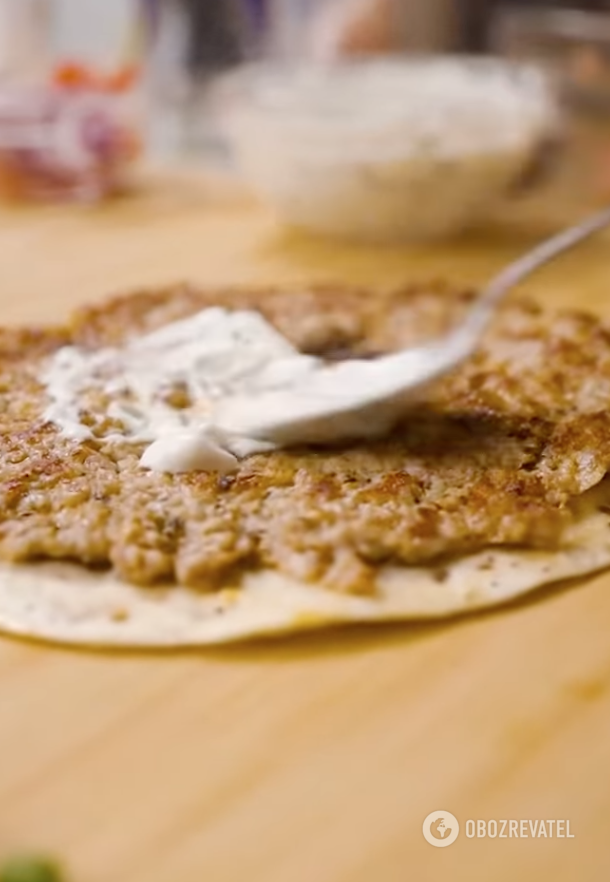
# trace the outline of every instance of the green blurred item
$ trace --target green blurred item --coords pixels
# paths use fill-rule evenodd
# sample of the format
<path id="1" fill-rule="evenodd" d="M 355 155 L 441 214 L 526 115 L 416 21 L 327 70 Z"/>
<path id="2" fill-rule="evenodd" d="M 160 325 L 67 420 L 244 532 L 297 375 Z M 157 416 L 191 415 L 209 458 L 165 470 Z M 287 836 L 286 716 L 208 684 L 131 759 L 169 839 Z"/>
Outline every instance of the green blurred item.
<path id="1" fill-rule="evenodd" d="M 63 882 L 64 876 L 57 862 L 49 857 L 38 855 L 19 855 L 9 859 L 0 866 L 0 882 Z"/>

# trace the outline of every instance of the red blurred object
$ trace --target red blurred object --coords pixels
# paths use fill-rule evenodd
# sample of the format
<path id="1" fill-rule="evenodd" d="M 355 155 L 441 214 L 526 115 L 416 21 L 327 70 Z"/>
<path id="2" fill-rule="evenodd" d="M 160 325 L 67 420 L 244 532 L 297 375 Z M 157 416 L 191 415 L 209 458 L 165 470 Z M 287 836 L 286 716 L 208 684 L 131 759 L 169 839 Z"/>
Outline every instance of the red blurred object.
<path id="1" fill-rule="evenodd" d="M 82 90 L 97 88 L 97 78 L 93 71 L 82 63 L 66 61 L 56 66 L 51 75 L 51 82 L 55 87 Z"/>
<path id="2" fill-rule="evenodd" d="M 125 65 L 105 77 L 103 81 L 103 88 L 109 92 L 120 93 L 126 92 L 136 87 L 140 77 L 140 69 L 135 65 Z"/>
<path id="3" fill-rule="evenodd" d="M 93 202 L 124 191 L 128 187 L 129 174 L 142 149 L 130 99 L 132 74 L 110 82 L 81 65 L 65 64 L 54 71 L 50 85 L 28 86 L 9 84 L 0 89 L 0 196 L 13 199 Z"/>
<path id="4" fill-rule="evenodd" d="M 57 65 L 51 75 L 51 83 L 58 88 L 86 91 L 96 91 L 123 94 L 135 88 L 139 79 L 140 70 L 135 64 L 123 65 L 108 73 L 104 73 L 82 63 L 68 61 Z"/>

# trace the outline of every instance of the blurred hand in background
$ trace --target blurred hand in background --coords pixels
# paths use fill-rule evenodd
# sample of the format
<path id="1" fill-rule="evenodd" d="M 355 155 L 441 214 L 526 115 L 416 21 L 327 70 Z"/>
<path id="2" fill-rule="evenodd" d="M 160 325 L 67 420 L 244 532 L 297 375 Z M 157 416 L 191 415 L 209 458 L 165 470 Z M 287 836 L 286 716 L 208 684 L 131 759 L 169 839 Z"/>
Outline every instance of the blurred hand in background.
<path id="1" fill-rule="evenodd" d="M 349 55 L 374 54 L 406 50 L 432 51 L 450 48 L 457 33 L 455 16 L 456 4 L 451 0 L 351 0 L 331 0 L 320 14 L 314 34 L 314 48 L 318 54 L 331 55 Z"/>
<path id="2" fill-rule="evenodd" d="M 356 0 L 339 5 L 333 14 L 323 16 L 320 26 L 322 41 L 338 53 L 349 54 L 377 53 L 391 50 L 398 44 L 398 37 L 394 20 L 398 17 L 396 3 L 392 0 Z"/>

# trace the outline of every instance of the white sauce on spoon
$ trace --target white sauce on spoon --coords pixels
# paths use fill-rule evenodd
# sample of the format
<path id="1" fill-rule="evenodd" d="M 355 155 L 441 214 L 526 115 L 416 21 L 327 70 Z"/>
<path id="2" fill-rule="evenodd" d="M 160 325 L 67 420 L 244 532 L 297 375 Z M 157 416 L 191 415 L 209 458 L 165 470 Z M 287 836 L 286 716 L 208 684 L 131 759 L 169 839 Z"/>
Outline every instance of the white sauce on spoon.
<path id="1" fill-rule="evenodd" d="M 81 421 L 87 393 L 100 392 L 112 400 L 106 414 L 119 422 L 122 428 L 103 435 L 103 439 L 150 443 L 140 460 L 142 467 L 169 473 L 203 470 L 227 473 L 238 467 L 238 458 L 290 444 L 379 435 L 389 430 L 404 408 L 403 399 L 392 400 L 392 390 L 404 384 L 404 373 L 411 360 L 413 370 L 420 373 L 427 362 L 438 364 L 430 349 L 413 350 L 373 362 L 351 361 L 328 366 L 322 360 L 300 353 L 257 312 L 211 308 L 131 340 L 121 347 L 92 351 L 66 346 L 53 356 L 41 377 L 50 400 L 44 416 L 59 427 L 64 436 L 78 440 L 100 437 Z M 166 393 L 178 386 L 186 396 L 186 407 L 171 406 Z"/>

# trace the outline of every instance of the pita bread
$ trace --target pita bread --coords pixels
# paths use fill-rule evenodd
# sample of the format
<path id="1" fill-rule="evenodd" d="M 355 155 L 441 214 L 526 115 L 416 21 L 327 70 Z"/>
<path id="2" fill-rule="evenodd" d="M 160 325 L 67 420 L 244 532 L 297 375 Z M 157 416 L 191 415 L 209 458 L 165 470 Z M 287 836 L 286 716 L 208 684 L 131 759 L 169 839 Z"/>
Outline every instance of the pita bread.
<path id="1" fill-rule="evenodd" d="M 526 300 L 504 304 L 475 357 L 439 384 L 425 404 L 385 439 L 335 448 L 283 450 L 246 458 L 231 477 L 204 472 L 170 476 L 141 469 L 137 445 L 106 442 L 107 401 L 87 398 L 86 416 L 96 428 L 89 444 L 67 438 L 43 416 L 49 400 L 39 375 L 49 357 L 66 344 L 93 350 L 112 347 L 213 306 L 257 310 L 299 350 L 332 359 L 391 352 L 435 337 L 460 319 L 477 294 L 423 285 L 377 295 L 344 288 L 213 292 L 180 286 L 160 291 L 139 292 L 82 310 L 63 329 L 0 329 L 0 495 L 1 501 L 0 628 L 9 633 L 85 646 L 174 647 L 203 645 L 344 623 L 448 617 L 509 601 L 543 585 L 610 567 L 609 490 L 603 479 L 610 468 L 610 328 L 593 316 L 577 312 L 550 314 Z"/>
<path id="2" fill-rule="evenodd" d="M 566 534 L 564 546 L 554 551 L 492 549 L 447 562 L 443 567 L 384 567 L 379 573 L 376 596 L 367 598 L 330 591 L 293 580 L 271 570 L 246 575 L 242 584 L 210 594 L 175 586 L 143 589 L 121 582 L 112 576 L 64 563 L 14 566 L 0 565 L 0 629 L 7 633 L 66 644 L 94 647 L 171 648 L 203 646 L 351 623 L 432 619 L 454 616 L 509 602 L 545 585 L 588 574 L 610 566 L 610 519 L 605 502 L 610 502 L 610 482 L 606 481 L 579 499 L 580 518 Z"/>

